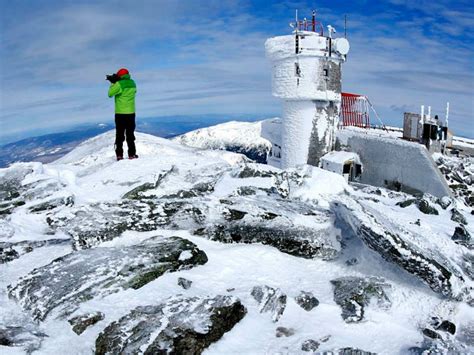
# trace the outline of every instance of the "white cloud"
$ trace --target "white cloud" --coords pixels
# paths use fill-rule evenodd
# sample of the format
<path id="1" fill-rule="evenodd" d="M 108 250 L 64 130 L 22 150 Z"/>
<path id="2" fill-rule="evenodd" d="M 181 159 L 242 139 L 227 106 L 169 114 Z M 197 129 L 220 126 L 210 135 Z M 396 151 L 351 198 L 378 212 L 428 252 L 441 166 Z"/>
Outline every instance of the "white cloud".
<path id="1" fill-rule="evenodd" d="M 230 1 L 200 2 L 182 1 L 102 2 L 98 4 L 57 3 L 53 6 L 15 17 L 2 31 L 3 38 L 0 46 L 1 94 L 1 123 L 4 134 L 29 128 L 99 121 L 112 117 L 113 103 L 106 97 L 107 85 L 103 76 L 123 66 L 128 67 L 138 84 L 137 106 L 140 117 L 180 114 L 202 114 L 206 113 L 272 115 L 279 112 L 278 100 L 271 97 L 269 64 L 264 55 L 264 42 L 267 37 L 285 33 L 288 27 L 285 21 L 276 26 L 271 14 L 260 17 L 249 12 L 250 3 Z M 446 101 L 450 100 L 452 109 L 451 121 L 455 129 L 464 134 L 474 135 L 470 126 L 473 115 L 472 47 L 461 38 L 473 22 L 472 14 L 449 8 L 445 3 L 417 2 L 416 6 L 410 2 L 392 0 L 399 7 L 371 16 L 356 12 L 349 15 L 349 37 L 352 49 L 344 69 L 344 90 L 367 94 L 389 124 L 401 123 L 400 107 L 408 107 L 415 111 L 423 103 L 441 111 Z M 321 7 L 319 13 L 342 33 L 343 16 Z M 305 2 L 274 4 L 275 12 L 287 11 L 291 21 L 293 9 L 307 7 Z M 423 16 L 402 16 L 404 9 L 423 12 Z M 433 13 L 444 18 L 441 23 Z M 443 35 L 433 36 L 441 30 Z"/>

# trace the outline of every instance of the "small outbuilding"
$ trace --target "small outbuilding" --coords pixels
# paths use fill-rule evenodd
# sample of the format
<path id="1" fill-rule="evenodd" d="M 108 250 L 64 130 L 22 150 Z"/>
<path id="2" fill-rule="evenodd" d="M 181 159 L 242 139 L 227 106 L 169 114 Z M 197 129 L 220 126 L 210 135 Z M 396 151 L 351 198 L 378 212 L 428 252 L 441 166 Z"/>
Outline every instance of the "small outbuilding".
<path id="1" fill-rule="evenodd" d="M 333 172 L 342 175 L 348 182 L 352 181 L 356 182 L 359 181 L 362 174 L 362 164 L 359 157 L 357 153 L 341 151 L 333 151 L 324 155 L 321 159 L 321 167 L 325 170 Z"/>

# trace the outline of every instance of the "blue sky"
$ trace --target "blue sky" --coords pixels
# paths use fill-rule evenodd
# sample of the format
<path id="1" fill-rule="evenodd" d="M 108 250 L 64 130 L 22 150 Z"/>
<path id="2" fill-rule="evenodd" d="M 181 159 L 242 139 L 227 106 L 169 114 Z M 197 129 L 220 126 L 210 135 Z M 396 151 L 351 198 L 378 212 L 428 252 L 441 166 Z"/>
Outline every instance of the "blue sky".
<path id="1" fill-rule="evenodd" d="M 431 105 L 433 112 L 443 117 L 446 100 L 451 104 L 450 125 L 456 134 L 474 138 L 474 49 L 474 6 L 472 1 L 407 1 L 397 0 L 375 1 L 212 1 L 85 1 L 51 0 L 21 1 L 1 0 L 0 58 L 0 126 L 3 140 L 65 129 L 77 124 L 112 121 L 113 103 L 106 95 L 108 85 L 103 76 L 122 67 L 129 68 L 138 85 L 137 110 L 139 118 L 175 115 L 195 115 L 216 114 L 224 116 L 245 115 L 264 118 L 280 115 L 280 102 L 271 96 L 271 80 L 269 62 L 265 59 L 264 42 L 267 37 L 291 33 L 288 24 L 293 18 L 295 9 L 308 16 L 314 4 L 324 25 L 331 24 L 342 34 L 345 13 L 348 17 L 348 38 L 351 44 L 351 51 L 343 69 L 343 91 L 367 94 L 386 124 L 401 125 L 403 111 L 418 112 L 420 104 Z"/>

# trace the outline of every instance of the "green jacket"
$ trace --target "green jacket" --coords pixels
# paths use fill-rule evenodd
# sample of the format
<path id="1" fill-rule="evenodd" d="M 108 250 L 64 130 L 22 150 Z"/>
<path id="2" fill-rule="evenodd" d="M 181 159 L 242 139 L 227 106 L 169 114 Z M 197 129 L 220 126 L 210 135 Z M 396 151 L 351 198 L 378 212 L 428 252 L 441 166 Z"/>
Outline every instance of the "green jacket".
<path id="1" fill-rule="evenodd" d="M 135 82 L 131 79 L 129 74 L 121 76 L 120 80 L 110 86 L 108 93 L 109 98 L 115 96 L 115 113 L 124 114 L 135 113 L 135 104 L 136 86 Z"/>

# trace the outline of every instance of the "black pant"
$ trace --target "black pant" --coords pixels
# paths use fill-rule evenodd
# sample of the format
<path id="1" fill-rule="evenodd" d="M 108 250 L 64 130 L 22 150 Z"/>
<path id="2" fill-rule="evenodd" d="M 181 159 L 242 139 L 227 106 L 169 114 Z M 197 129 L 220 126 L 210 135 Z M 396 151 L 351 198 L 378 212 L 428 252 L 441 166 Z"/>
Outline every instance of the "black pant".
<path id="1" fill-rule="evenodd" d="M 136 155 L 135 138 L 134 134 L 135 126 L 135 113 L 131 114 L 115 114 L 116 134 L 115 147 L 116 155 L 122 157 L 123 157 L 123 143 L 126 137 L 128 148 L 128 153 L 129 157 Z"/>

